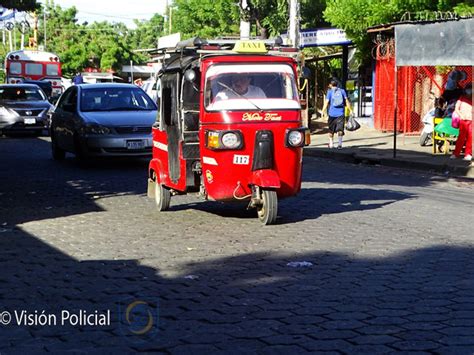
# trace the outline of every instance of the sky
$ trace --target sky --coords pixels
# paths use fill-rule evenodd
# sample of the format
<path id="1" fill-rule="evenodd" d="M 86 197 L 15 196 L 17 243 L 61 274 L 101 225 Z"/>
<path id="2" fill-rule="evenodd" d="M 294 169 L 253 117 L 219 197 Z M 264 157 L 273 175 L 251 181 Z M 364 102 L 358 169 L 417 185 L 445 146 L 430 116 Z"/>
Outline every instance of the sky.
<path id="1" fill-rule="evenodd" d="M 54 3 L 64 9 L 75 6 L 78 11 L 76 17 L 79 23 L 86 21 L 91 23 L 95 21 L 122 22 L 130 28 L 136 28 L 132 19 L 141 19 L 148 20 L 156 13 L 164 14 L 167 0 L 105 0 L 55 0 Z M 36 0 L 40 3 L 45 3 L 47 0 Z"/>

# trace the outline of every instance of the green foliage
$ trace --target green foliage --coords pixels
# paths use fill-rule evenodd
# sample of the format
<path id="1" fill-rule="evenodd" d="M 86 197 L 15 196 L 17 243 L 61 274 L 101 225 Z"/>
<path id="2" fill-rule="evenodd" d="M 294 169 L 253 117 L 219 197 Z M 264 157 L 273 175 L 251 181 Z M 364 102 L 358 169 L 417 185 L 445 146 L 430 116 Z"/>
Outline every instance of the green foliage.
<path id="1" fill-rule="evenodd" d="M 324 19 L 323 13 L 326 7 L 326 0 L 321 0 L 317 1 L 313 0 L 301 0 L 301 29 L 318 28 L 329 27 L 329 23 Z"/>
<path id="2" fill-rule="evenodd" d="M 71 76 L 76 72 L 87 67 L 92 67 L 103 70 L 120 71 L 123 64 L 132 60 L 137 63 L 144 62 L 149 58 L 144 54 L 135 54 L 132 50 L 140 48 L 155 48 L 158 37 L 163 34 L 163 18 L 159 15 L 155 15 L 148 21 L 136 21 L 136 29 L 128 29 L 123 23 L 113 24 L 106 22 L 78 23 L 76 19 L 77 10 L 73 7 L 67 9 L 63 9 L 52 1 L 48 1 L 38 12 L 39 24 L 39 44 L 45 43 L 43 15 L 46 14 L 46 46 L 45 50 L 57 53 L 60 57 L 63 64 L 63 75 Z"/>
<path id="3" fill-rule="evenodd" d="M 66 9 L 56 5 L 53 0 L 48 0 L 37 11 L 39 21 L 38 44 L 44 44 L 45 40 L 44 31 L 43 14 L 46 14 L 47 40 L 45 49 L 56 53 L 62 58 L 64 75 L 71 75 L 78 70 L 92 66 L 104 70 L 109 69 L 120 70 L 121 65 L 130 61 L 145 62 L 148 58 L 144 52 L 133 52 L 134 49 L 155 48 L 158 37 L 169 33 L 170 22 L 165 23 L 161 15 L 156 14 L 148 21 L 135 21 L 136 29 L 131 30 L 122 24 L 111 24 L 107 22 L 79 23 L 76 19 L 77 11 L 74 7 Z M 300 0 L 301 29 L 329 27 L 341 27 L 356 44 L 363 57 L 368 57 L 372 45 L 366 33 L 368 27 L 400 20 L 405 12 L 453 11 L 460 15 L 474 14 L 474 5 L 471 0 L 373 0 Z M 183 39 L 198 36 L 205 38 L 215 38 L 239 34 L 240 10 L 237 0 L 174 0 L 171 15 L 172 33 L 180 32 Z M 271 37 L 287 31 L 288 23 L 288 0 L 250 0 L 251 8 L 250 17 L 253 25 L 252 34 Z M 4 7 L 14 7 L 20 10 L 30 10 L 39 7 L 35 0 L 14 0 L 1 2 Z M 320 55 L 321 48 L 304 50 L 310 55 Z M 8 46 L 0 46 L 0 58 L 4 58 L 5 54 L 9 50 Z M 16 48 L 20 48 L 20 33 L 16 28 Z M 31 29 L 25 36 L 26 40 L 34 35 Z M 330 68 L 337 69 L 335 62 Z M 332 49 L 327 49 L 328 54 L 332 54 Z"/>
<path id="4" fill-rule="evenodd" d="M 324 12 L 324 18 L 334 26 L 345 30 L 349 38 L 352 39 L 365 56 L 368 56 L 370 52 L 370 42 L 366 32 L 368 27 L 383 24 L 400 21 L 404 13 L 408 12 L 435 11 L 448 11 L 461 10 L 467 12 L 472 7 L 459 1 L 453 0 L 439 0 L 435 1 L 431 0 L 328 0 L 326 8 Z"/>
<path id="5" fill-rule="evenodd" d="M 180 32 L 182 38 L 188 38 L 196 36 L 204 38 L 214 38 L 220 36 L 231 35 L 235 35 L 239 33 L 239 9 L 234 0 L 177 0 L 173 2 L 175 7 L 172 12 L 172 32 Z"/>
<path id="6" fill-rule="evenodd" d="M 460 3 L 453 7 L 454 12 L 455 12 L 461 16 L 474 16 L 474 4 L 471 0 L 471 4 L 465 3 Z"/>
<path id="7" fill-rule="evenodd" d="M 2 0 L 1 4 L 0 5 L 4 7 L 5 8 L 12 9 L 10 8 L 16 9 L 20 11 L 34 11 L 34 10 L 39 8 L 39 4 L 34 0 Z"/>

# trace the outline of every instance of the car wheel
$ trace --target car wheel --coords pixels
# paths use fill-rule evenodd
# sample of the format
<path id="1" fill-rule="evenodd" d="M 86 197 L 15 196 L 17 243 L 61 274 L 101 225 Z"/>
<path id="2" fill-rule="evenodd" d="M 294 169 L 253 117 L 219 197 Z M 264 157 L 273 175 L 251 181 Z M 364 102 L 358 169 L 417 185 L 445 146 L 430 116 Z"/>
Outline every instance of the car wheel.
<path id="1" fill-rule="evenodd" d="M 58 146 L 57 141 L 57 140 L 54 135 L 54 131 L 52 131 L 51 138 L 51 143 L 52 155 L 54 160 L 64 160 L 65 158 L 66 152 Z"/>
<path id="2" fill-rule="evenodd" d="M 75 135 L 74 138 L 74 152 L 76 159 L 81 160 L 85 160 L 87 157 L 86 153 L 84 148 L 80 142 L 79 138 Z"/>

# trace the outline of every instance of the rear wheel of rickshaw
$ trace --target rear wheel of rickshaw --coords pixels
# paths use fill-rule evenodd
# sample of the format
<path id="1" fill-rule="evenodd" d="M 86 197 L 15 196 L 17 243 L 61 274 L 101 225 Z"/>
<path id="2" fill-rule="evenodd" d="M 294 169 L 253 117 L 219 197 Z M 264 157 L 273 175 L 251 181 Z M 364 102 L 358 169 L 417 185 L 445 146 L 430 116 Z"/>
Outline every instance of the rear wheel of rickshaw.
<path id="1" fill-rule="evenodd" d="M 276 222 L 278 206 L 278 201 L 276 191 L 268 190 L 262 190 L 262 203 L 257 209 L 258 217 L 261 222 L 266 225 L 274 224 Z"/>
<path id="2" fill-rule="evenodd" d="M 160 184 L 158 180 L 156 180 L 155 187 L 155 201 L 158 211 L 165 211 L 169 209 L 171 197 L 171 192 L 161 184 Z"/>

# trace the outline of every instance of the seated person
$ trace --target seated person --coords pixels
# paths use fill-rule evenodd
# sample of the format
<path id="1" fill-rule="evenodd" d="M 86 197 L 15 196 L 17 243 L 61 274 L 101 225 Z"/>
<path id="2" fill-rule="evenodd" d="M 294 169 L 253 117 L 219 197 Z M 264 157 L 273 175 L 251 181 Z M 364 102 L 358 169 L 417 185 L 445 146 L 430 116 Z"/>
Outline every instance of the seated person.
<path id="1" fill-rule="evenodd" d="M 231 79 L 231 87 L 221 84 L 225 89 L 219 92 L 216 96 L 215 101 L 223 100 L 228 99 L 234 99 L 242 97 L 249 98 L 266 98 L 264 91 L 260 88 L 256 86 L 250 85 L 251 78 L 245 74 L 234 74 Z"/>

